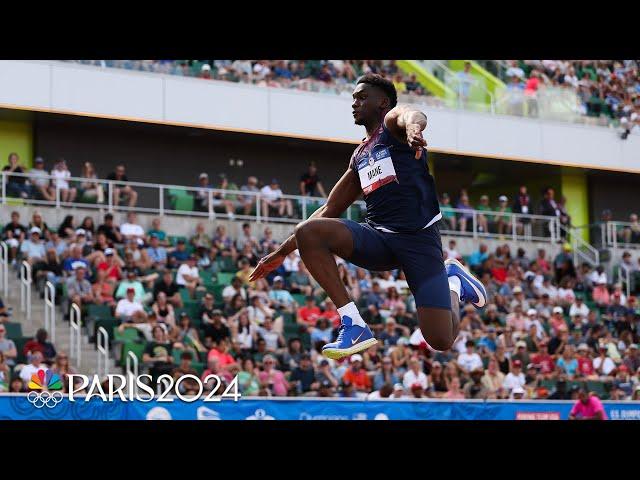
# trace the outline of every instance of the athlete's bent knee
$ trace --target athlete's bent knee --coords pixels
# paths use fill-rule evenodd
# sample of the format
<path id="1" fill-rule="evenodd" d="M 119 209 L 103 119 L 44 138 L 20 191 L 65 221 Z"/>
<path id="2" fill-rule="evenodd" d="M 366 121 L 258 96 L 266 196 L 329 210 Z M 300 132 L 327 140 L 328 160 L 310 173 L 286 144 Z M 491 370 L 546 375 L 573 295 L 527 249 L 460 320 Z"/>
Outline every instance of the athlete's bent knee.
<path id="1" fill-rule="evenodd" d="M 453 346 L 454 340 L 449 336 L 433 335 L 429 337 L 425 336 L 425 339 L 431 348 L 438 351 L 444 351 L 449 350 Z"/>
<path id="2" fill-rule="evenodd" d="M 295 227 L 294 234 L 298 242 L 305 242 L 317 235 L 316 229 L 314 224 L 314 220 L 308 220 L 299 224 Z"/>

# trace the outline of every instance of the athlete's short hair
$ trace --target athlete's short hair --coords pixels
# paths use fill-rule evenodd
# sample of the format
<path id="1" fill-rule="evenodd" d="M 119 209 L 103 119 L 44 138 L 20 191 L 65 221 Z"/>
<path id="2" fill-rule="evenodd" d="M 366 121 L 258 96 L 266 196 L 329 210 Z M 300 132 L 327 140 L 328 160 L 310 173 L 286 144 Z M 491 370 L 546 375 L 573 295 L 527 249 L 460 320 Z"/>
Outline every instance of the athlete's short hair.
<path id="1" fill-rule="evenodd" d="M 358 79 L 357 84 L 362 84 L 360 83 L 371 85 L 381 89 L 386 95 L 389 99 L 391 109 L 397 105 L 397 94 L 396 89 L 393 83 L 378 74 L 368 73 Z"/>

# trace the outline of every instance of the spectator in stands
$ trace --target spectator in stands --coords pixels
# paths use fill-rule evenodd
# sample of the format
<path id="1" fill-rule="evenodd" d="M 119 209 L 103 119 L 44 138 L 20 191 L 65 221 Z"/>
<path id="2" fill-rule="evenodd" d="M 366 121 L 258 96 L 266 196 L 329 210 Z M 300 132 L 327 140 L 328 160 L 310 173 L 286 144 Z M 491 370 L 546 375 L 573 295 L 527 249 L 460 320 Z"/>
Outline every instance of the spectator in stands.
<path id="1" fill-rule="evenodd" d="M 98 178 L 94 166 L 91 162 L 84 162 L 82 170 L 81 177 L 88 180 L 82 180 L 79 186 L 78 196 L 83 200 L 100 204 L 104 203 L 104 189 L 102 184 L 98 182 Z"/>
<path id="2" fill-rule="evenodd" d="M 243 223 L 241 232 L 235 242 L 236 248 L 240 251 L 244 250 L 245 246 L 248 245 L 250 246 L 252 251 L 256 251 L 258 247 L 258 242 L 256 238 L 251 234 L 251 225 L 248 223 Z"/>
<path id="3" fill-rule="evenodd" d="M 123 242 L 123 236 L 121 235 L 119 227 L 114 224 L 113 220 L 113 216 L 110 212 L 104 215 L 104 223 L 98 226 L 97 232 L 105 235 L 108 240 L 114 244 L 119 244 Z"/>
<path id="4" fill-rule="evenodd" d="M 169 245 L 166 232 L 161 228 L 161 218 L 154 218 L 151 223 L 151 228 L 147 232 L 147 243 L 151 243 L 151 236 L 155 235 L 158 239 L 161 246 L 167 248 Z"/>
<path id="5" fill-rule="evenodd" d="M 458 216 L 459 232 L 465 232 L 471 230 L 473 217 L 473 207 L 470 205 L 468 196 L 465 194 L 461 195 L 456 207 L 458 210 Z"/>
<path id="6" fill-rule="evenodd" d="M 520 185 L 519 191 L 514 200 L 513 209 L 513 213 L 518 214 L 523 214 L 527 215 L 533 213 L 531 210 L 531 201 L 530 197 L 527 192 L 527 187 L 524 185 Z M 523 225 L 530 223 L 530 218 L 524 218 L 518 217 L 516 224 L 517 233 L 522 236 L 523 232 Z"/>
<path id="7" fill-rule="evenodd" d="M 293 312 L 295 301 L 289 292 L 284 289 L 284 280 L 280 275 L 274 278 L 272 289 L 269 293 L 269 297 L 271 301 L 270 307 L 272 308 L 286 312 Z"/>
<path id="8" fill-rule="evenodd" d="M 69 380 L 68 379 L 69 375 L 75 375 L 78 373 L 76 369 L 70 365 L 68 355 L 64 352 L 58 352 L 57 356 L 55 357 L 55 361 L 51 367 L 51 371 L 59 375 L 62 381 L 64 391 L 68 394 L 68 390 Z M 76 383 L 78 383 L 80 379 L 76 379 Z"/>
<path id="9" fill-rule="evenodd" d="M 578 396 L 579 400 L 575 403 L 570 412 L 569 417 L 570 420 L 606 420 L 607 418 L 606 413 L 602 404 L 597 396 L 589 393 L 584 387 L 579 390 Z"/>
<path id="10" fill-rule="evenodd" d="M 24 240 L 27 234 L 27 227 L 26 227 L 20 223 L 20 213 L 14 210 L 11 214 L 11 221 L 4 226 L 3 231 L 3 240 L 5 240 L 9 247 L 9 254 L 8 256 L 10 260 L 15 261 L 19 246 Z"/>
<path id="11" fill-rule="evenodd" d="M 42 231 L 37 227 L 32 227 L 29 231 L 30 235 L 29 239 L 24 241 L 20 247 L 20 250 L 24 259 L 28 261 L 30 265 L 34 265 L 45 260 L 46 256 L 45 246 L 41 239 Z"/>
<path id="12" fill-rule="evenodd" d="M 77 194 L 77 189 L 71 186 L 69 182 L 71 175 L 65 161 L 62 157 L 54 166 L 51 172 L 51 176 L 53 177 L 54 189 L 59 191 L 59 195 L 60 201 L 65 203 L 68 202 L 72 203 L 75 201 Z"/>
<path id="13" fill-rule="evenodd" d="M 126 290 L 126 296 L 118 301 L 115 310 L 115 316 L 123 323 L 141 323 L 147 321 L 147 315 L 141 302 L 136 299 L 136 290 L 132 287 L 128 287 Z"/>
<path id="14" fill-rule="evenodd" d="M 24 383 L 22 391 L 27 391 L 24 389 L 24 385 L 28 384 L 31 380 L 32 375 L 37 374 L 38 371 L 42 369 L 46 369 L 48 365 L 43 365 L 44 358 L 42 353 L 38 349 L 29 355 L 29 363 L 21 368 L 19 373 L 19 377 L 22 381 Z"/>
<path id="15" fill-rule="evenodd" d="M 120 201 L 128 201 L 128 206 L 133 207 L 137 204 L 138 194 L 130 185 L 126 185 L 119 182 L 128 182 L 129 180 L 125 171 L 125 166 L 122 164 L 118 164 L 113 172 L 107 176 L 107 180 L 113 181 L 113 204 L 117 206 L 120 205 Z"/>
<path id="16" fill-rule="evenodd" d="M 275 330 L 273 320 L 271 317 L 266 317 L 262 325 L 258 327 L 258 333 L 261 338 L 265 340 L 267 351 L 277 353 L 286 346 L 286 342 L 282 334 Z"/>
<path id="17" fill-rule="evenodd" d="M 323 186 L 317 173 L 317 167 L 315 162 L 311 162 L 306 173 L 303 174 L 300 179 L 300 194 L 303 196 L 310 196 L 314 197 L 321 196 L 325 198 L 327 196 Z"/>
<path id="18" fill-rule="evenodd" d="M 291 200 L 282 198 L 283 197 L 283 193 L 279 186 L 279 183 L 277 179 L 273 178 L 269 185 L 265 185 L 260 191 L 261 195 L 262 211 L 263 218 L 267 218 L 275 211 L 279 217 L 287 216 L 289 218 L 293 218 L 293 208 Z"/>
<path id="19" fill-rule="evenodd" d="M 0 322 L 0 353 L 3 357 L 5 365 L 9 367 L 15 366 L 15 360 L 17 356 L 17 350 L 14 342 L 10 339 L 6 338 L 7 330 L 4 324 Z M 7 379 L 8 382 L 8 376 Z"/>
<path id="20" fill-rule="evenodd" d="M 258 378 L 262 387 L 268 389 L 272 396 L 286 396 L 290 387 L 282 371 L 278 370 L 276 367 L 276 359 L 272 355 L 268 354 L 263 357 L 263 370 L 258 373 Z"/>
<path id="21" fill-rule="evenodd" d="M 96 273 L 97 277 L 95 282 L 92 286 L 93 296 L 97 305 L 107 305 L 114 308 L 116 305 L 114 294 L 114 287 L 113 283 L 107 280 L 108 270 L 108 266 L 105 264 L 101 264 L 97 269 Z"/>
<path id="22" fill-rule="evenodd" d="M 444 230 L 449 230 L 456 231 L 457 219 L 456 212 L 454 212 L 450 203 L 451 201 L 449 196 L 446 192 L 442 194 L 440 202 L 440 210 L 442 214 L 442 221 L 444 225 Z"/>
<path id="23" fill-rule="evenodd" d="M 144 242 L 145 234 L 143 227 L 137 223 L 137 216 L 135 212 L 127 212 L 127 221 L 120 226 L 120 233 L 124 241 L 132 240 Z"/>
<path id="24" fill-rule="evenodd" d="M 26 176 L 11 175 L 7 175 L 6 186 L 8 196 L 14 197 L 29 198 L 31 191 L 29 184 L 28 186 Z M 3 168 L 3 172 L 21 174 L 26 173 L 25 169 L 20 165 L 20 158 L 18 154 L 13 152 L 8 155 L 8 164 Z"/>
<path id="25" fill-rule="evenodd" d="M 87 305 L 95 303 L 95 300 L 91 284 L 86 278 L 87 266 L 81 262 L 74 262 L 72 265 L 73 275 L 68 278 L 66 282 L 67 287 L 68 297 L 72 303 L 78 305 L 81 309 Z"/>
<path id="26" fill-rule="evenodd" d="M 479 274 L 481 273 L 483 264 L 489 257 L 488 248 L 486 244 L 480 242 L 479 249 L 470 255 L 469 260 L 469 265 L 473 271 Z"/>
<path id="27" fill-rule="evenodd" d="M 298 324 L 302 326 L 306 329 L 313 327 L 316 323 L 321 314 L 320 308 L 316 304 L 316 300 L 314 296 L 309 295 L 305 297 L 305 304 L 297 309 L 297 313 L 296 320 Z"/>
<path id="28" fill-rule="evenodd" d="M 630 226 L 625 226 L 622 232 L 623 239 L 625 243 L 640 243 L 640 223 L 637 214 L 633 213 L 629 217 Z"/>
<path id="29" fill-rule="evenodd" d="M 151 268 L 160 271 L 164 270 L 167 264 L 168 256 L 166 248 L 160 244 L 159 236 L 155 233 L 149 234 L 149 247 L 145 250 L 151 263 Z"/>
<path id="30" fill-rule="evenodd" d="M 56 200 L 55 189 L 50 186 L 51 182 L 49 172 L 44 167 L 44 159 L 41 157 L 36 157 L 34 161 L 34 168 L 29 172 L 30 182 L 33 188 L 34 198 L 51 202 Z"/>
<path id="31" fill-rule="evenodd" d="M 26 343 L 23 348 L 23 354 L 27 357 L 31 356 L 35 353 L 38 352 L 42 354 L 42 361 L 48 364 L 52 363 L 56 356 L 56 350 L 53 344 L 47 341 L 48 335 L 47 331 L 43 328 L 41 328 L 36 331 L 35 337 Z"/>
<path id="32" fill-rule="evenodd" d="M 316 380 L 316 373 L 311 360 L 311 356 L 307 353 L 304 353 L 301 357 L 299 366 L 293 369 L 288 379 L 289 383 L 289 388 L 293 390 L 297 395 L 310 396 L 316 396 L 320 385 Z"/>
<path id="33" fill-rule="evenodd" d="M 152 375 L 152 384 L 156 383 L 159 376 L 163 374 L 170 374 L 173 369 L 173 359 L 171 355 L 172 345 L 167 339 L 165 331 L 161 326 L 155 326 L 152 332 L 153 336 L 153 340 L 146 345 L 142 359 L 144 363 L 150 365 L 149 373 Z"/>
<path id="34" fill-rule="evenodd" d="M 243 195 L 238 198 L 238 200 L 243 206 L 244 211 L 244 215 L 250 215 L 256 203 L 256 195 Z M 256 176 L 251 176 L 247 178 L 247 183 L 240 188 L 241 191 L 258 193 L 260 190 L 258 187 L 258 180 Z"/>
<path id="35" fill-rule="evenodd" d="M 231 338 L 231 331 L 224 320 L 222 315 L 222 311 L 218 309 L 214 309 L 210 314 L 204 311 L 202 315 L 203 325 L 203 329 L 205 340 L 205 344 L 216 344 L 223 340 Z"/>

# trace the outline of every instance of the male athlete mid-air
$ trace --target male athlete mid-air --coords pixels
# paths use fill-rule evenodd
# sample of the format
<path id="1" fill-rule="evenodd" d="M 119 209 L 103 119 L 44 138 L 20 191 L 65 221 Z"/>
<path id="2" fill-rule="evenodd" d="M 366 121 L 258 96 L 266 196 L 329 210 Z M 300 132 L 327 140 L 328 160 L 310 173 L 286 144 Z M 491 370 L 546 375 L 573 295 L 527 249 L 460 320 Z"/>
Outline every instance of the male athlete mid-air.
<path id="1" fill-rule="evenodd" d="M 464 266 L 454 259 L 444 261 L 439 231 L 437 223 L 441 216 L 433 177 L 429 173 L 426 158 L 426 142 L 421 134 L 428 124 L 425 114 L 408 106 L 397 106 L 397 95 L 394 84 L 378 75 L 368 74 L 360 78 L 353 94 L 353 114 L 356 124 L 365 126 L 367 137 L 354 151 L 347 170 L 333 188 L 326 203 L 305 221 L 297 225 L 295 232 L 275 251 L 261 259 L 249 280 L 260 279 L 279 266 L 288 254 L 297 248 L 308 270 L 337 306 L 341 319 L 341 327 L 335 342 L 324 345 L 322 353 L 329 358 L 338 359 L 366 349 L 377 342 L 348 293 L 339 276 L 334 254 L 360 267 L 374 271 L 386 271 L 400 268 L 404 271 L 409 287 L 415 298 L 420 329 L 425 339 L 432 348 L 443 351 L 451 347 L 459 332 L 459 301 L 468 301 L 478 308 L 485 306 L 487 294 L 482 284 Z M 364 224 L 338 218 L 360 195 L 364 194 L 367 210 Z"/>

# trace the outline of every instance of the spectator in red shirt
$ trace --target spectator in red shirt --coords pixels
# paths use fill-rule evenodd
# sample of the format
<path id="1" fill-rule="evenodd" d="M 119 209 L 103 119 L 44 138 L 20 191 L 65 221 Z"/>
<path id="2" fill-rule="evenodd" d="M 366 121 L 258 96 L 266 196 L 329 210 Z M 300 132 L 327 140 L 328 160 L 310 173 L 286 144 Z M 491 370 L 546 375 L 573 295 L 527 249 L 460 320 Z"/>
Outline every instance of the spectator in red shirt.
<path id="1" fill-rule="evenodd" d="M 326 318 L 333 327 L 334 328 L 338 328 L 341 322 L 340 316 L 332 300 L 328 296 L 324 302 L 324 308 L 322 313 L 322 317 Z"/>
<path id="2" fill-rule="evenodd" d="M 57 354 L 55 348 L 51 342 L 47 342 L 48 335 L 46 330 L 42 328 L 38 329 L 34 338 L 26 343 L 23 348 L 23 352 L 26 357 L 36 352 L 40 352 L 43 356 L 43 361 L 48 364 L 53 363 Z"/>
<path id="3" fill-rule="evenodd" d="M 220 369 L 227 369 L 231 365 L 235 363 L 234 359 L 228 352 L 228 343 L 226 339 L 221 339 L 209 352 L 207 358 L 209 361 L 213 358 L 218 358 L 219 362 Z"/>
<path id="4" fill-rule="evenodd" d="M 553 358 L 548 352 L 548 347 L 546 341 L 541 341 L 538 345 L 539 352 L 531 357 L 531 360 L 545 377 L 550 377 L 554 373 L 555 369 L 555 363 Z"/>
<path id="5" fill-rule="evenodd" d="M 577 376 L 585 377 L 589 380 L 597 380 L 598 378 L 593 367 L 593 363 L 589 355 L 589 347 L 584 343 L 579 345 L 578 350 L 578 357 L 577 359 L 578 363 Z"/>
<path id="6" fill-rule="evenodd" d="M 305 297 L 305 305 L 299 308 L 297 314 L 297 322 L 301 325 L 308 327 L 315 326 L 317 319 L 321 316 L 321 312 L 320 308 L 316 304 L 315 297 L 310 295 Z"/>
<path id="7" fill-rule="evenodd" d="M 366 371 L 362 366 L 363 357 L 358 354 L 351 355 L 350 361 L 351 365 L 344 374 L 343 378 L 343 382 L 352 384 L 358 392 L 371 392 L 371 380 Z"/>

